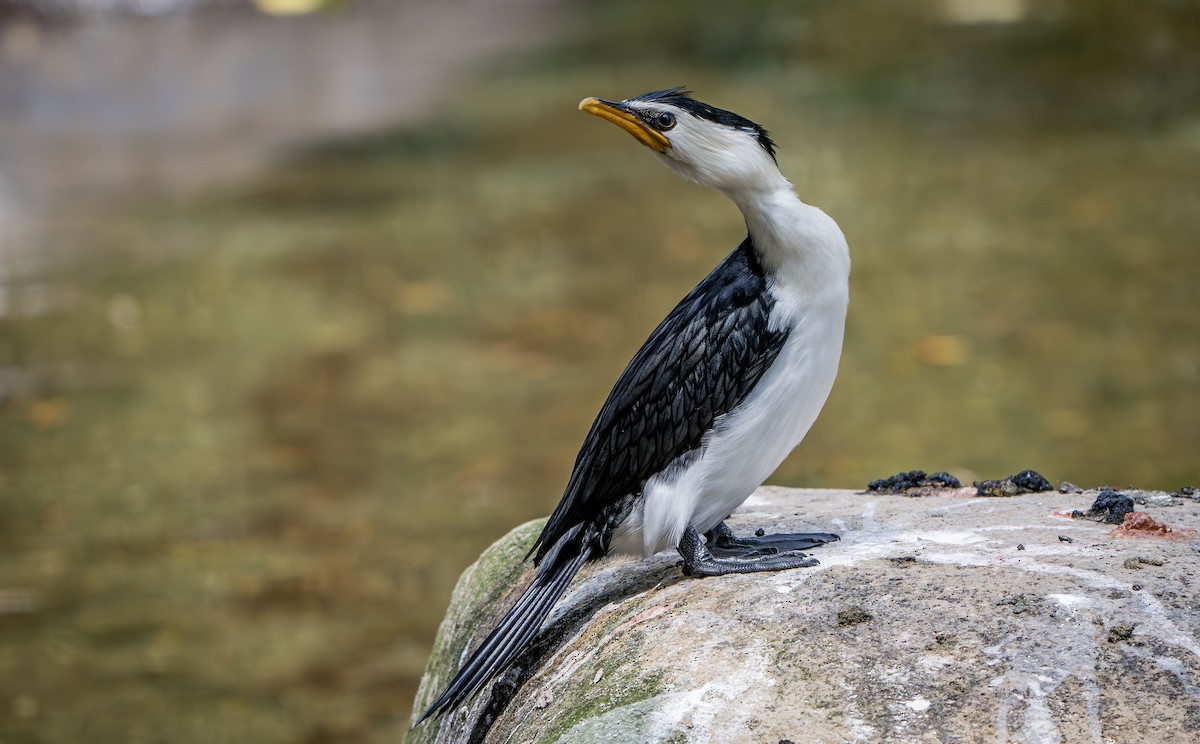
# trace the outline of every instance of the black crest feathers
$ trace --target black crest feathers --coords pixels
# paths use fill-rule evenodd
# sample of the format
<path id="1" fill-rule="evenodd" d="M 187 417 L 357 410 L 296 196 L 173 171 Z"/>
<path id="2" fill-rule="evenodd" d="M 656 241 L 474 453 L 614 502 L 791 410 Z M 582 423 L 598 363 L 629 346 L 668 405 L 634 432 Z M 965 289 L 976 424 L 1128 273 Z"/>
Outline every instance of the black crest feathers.
<path id="1" fill-rule="evenodd" d="M 773 160 L 776 160 L 775 145 L 766 129 L 758 124 L 730 111 L 718 108 L 694 99 L 689 91 L 682 85 L 673 88 L 645 93 L 630 100 L 652 103 L 667 103 L 678 107 L 696 117 L 726 126 L 743 130 L 754 134 L 760 145 L 766 150 Z"/>

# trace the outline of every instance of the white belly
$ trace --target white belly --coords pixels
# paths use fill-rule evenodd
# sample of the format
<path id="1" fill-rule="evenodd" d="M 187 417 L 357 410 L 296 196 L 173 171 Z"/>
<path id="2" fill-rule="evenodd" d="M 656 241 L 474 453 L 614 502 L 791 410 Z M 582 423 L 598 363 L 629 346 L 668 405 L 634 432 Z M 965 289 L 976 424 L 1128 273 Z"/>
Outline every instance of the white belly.
<path id="1" fill-rule="evenodd" d="M 617 552 L 650 555 L 676 546 L 687 526 L 706 533 L 736 509 L 765 481 L 808 432 L 831 391 L 840 358 L 845 314 L 844 295 L 819 304 L 791 305 L 791 317 L 778 319 L 793 328 L 779 356 L 744 403 L 720 419 L 690 464 L 667 479 L 658 475 L 647 483 L 643 497 L 615 533 L 612 545 Z"/>

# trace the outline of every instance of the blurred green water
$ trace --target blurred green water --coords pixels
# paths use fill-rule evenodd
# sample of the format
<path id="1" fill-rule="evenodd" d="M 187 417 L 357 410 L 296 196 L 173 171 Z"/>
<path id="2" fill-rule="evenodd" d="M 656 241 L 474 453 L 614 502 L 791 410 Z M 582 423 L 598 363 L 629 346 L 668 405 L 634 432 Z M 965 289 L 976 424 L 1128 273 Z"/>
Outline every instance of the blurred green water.
<path id="1" fill-rule="evenodd" d="M 495 536 L 553 507 L 582 436 L 617 373 L 658 319 L 743 235 L 739 215 L 720 197 L 679 181 L 627 137 L 574 110 L 583 95 L 618 97 L 686 81 L 702 97 L 770 127 L 799 194 L 840 221 L 853 249 L 852 303 L 841 375 L 820 422 L 772 481 L 789 485 L 850 486 L 914 466 L 993 478 L 1033 466 L 1055 481 L 1169 488 L 1200 481 L 1200 321 L 1195 294 L 1200 271 L 1200 27 L 1193 4 L 1062 3 L 1015 24 L 949 23 L 946 3 L 704 3 L 655 7 L 625 2 L 579 7 L 576 27 L 549 49 L 496 67 L 422 127 L 315 150 L 241 187 L 115 214 L 63 219 L 44 247 L 55 258 L 31 287 L 53 310 L 0 318 L 0 362 L 7 380 L 0 418 L 0 736 L 5 741 L 384 741 L 401 737 L 430 641 L 456 576 Z"/>

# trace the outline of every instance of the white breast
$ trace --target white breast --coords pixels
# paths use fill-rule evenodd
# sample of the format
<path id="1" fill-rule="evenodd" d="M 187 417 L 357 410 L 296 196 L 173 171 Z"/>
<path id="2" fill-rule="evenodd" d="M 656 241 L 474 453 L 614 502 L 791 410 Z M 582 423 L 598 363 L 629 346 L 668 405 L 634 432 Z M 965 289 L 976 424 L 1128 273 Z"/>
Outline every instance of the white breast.
<path id="1" fill-rule="evenodd" d="M 621 552 L 648 555 L 676 546 L 688 525 L 702 533 L 709 530 L 735 510 L 773 472 L 810 429 L 829 394 L 835 378 L 841 351 L 846 305 L 845 294 L 835 292 L 819 300 L 799 304 L 790 298 L 778 297 L 771 324 L 787 324 L 792 329 L 779 356 L 744 403 L 719 420 L 695 459 L 683 470 L 667 477 L 657 476 L 647 483 L 643 498 L 614 535 L 613 548 Z"/>

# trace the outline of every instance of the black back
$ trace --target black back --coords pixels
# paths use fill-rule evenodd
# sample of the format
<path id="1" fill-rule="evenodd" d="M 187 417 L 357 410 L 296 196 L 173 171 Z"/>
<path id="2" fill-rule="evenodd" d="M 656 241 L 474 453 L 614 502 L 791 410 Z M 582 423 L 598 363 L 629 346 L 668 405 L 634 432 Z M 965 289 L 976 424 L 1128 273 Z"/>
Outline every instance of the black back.
<path id="1" fill-rule="evenodd" d="M 787 337 L 787 329 L 768 329 L 769 315 L 774 302 L 749 236 L 671 311 L 633 358 L 613 388 L 584 441 L 563 496 L 534 546 L 539 564 L 553 545 L 576 524 L 591 522 L 601 528 L 596 533 L 601 544 L 592 547 L 594 558 L 607 552 L 612 531 L 626 515 L 648 479 L 669 468 L 681 466 L 699 447 L 716 420 L 741 404 L 778 355 Z"/>

